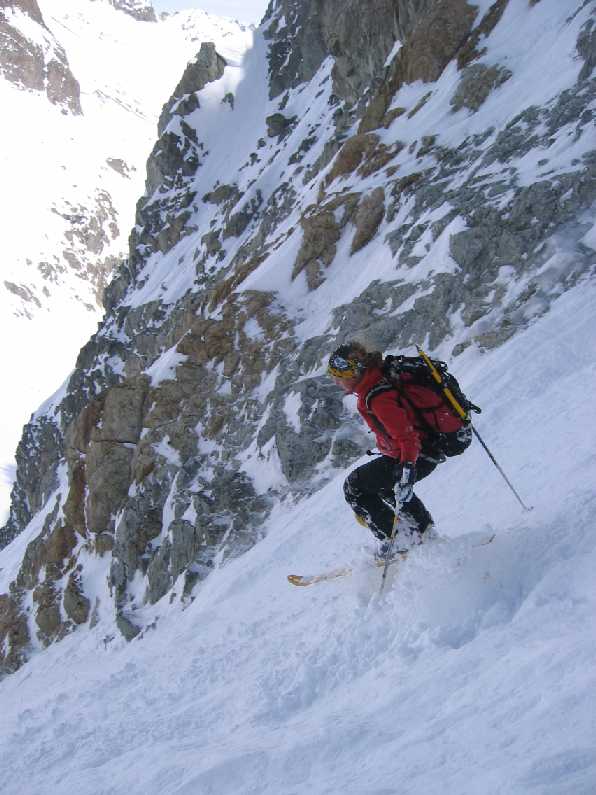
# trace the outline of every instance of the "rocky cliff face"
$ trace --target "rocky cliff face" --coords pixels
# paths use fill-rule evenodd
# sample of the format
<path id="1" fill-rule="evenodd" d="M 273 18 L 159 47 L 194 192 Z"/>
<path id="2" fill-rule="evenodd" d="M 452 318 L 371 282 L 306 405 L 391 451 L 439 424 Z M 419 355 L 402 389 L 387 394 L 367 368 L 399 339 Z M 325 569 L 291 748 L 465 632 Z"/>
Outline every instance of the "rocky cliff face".
<path id="1" fill-rule="evenodd" d="M 77 115 L 82 113 L 80 98 L 80 86 L 70 69 L 65 51 L 47 28 L 36 0 L 0 0 L 0 74 L 19 88 L 44 93 L 52 104 L 60 106 L 64 112 Z"/>
<path id="2" fill-rule="evenodd" d="M 592 5 L 587 3 L 569 14 L 555 1 L 500 0 L 476 5 L 460 0 L 383 2 L 369 14 L 358 3 L 358 30 L 332 1 L 282 0 L 273 3 L 241 72 L 207 45 L 188 68 L 162 115 L 159 139 L 148 162 L 146 194 L 139 202 L 129 257 L 106 292 L 107 318 L 83 350 L 68 384 L 28 425 L 22 438 L 10 520 L 2 532 L 4 544 L 26 531 L 29 542 L 21 564 L 0 602 L 0 636 L 4 671 L 15 670 L 36 645 L 51 643 L 81 624 L 105 622 L 131 639 L 159 617 L 164 599 L 194 599 L 204 578 L 230 556 L 241 554 L 258 540 L 263 520 L 279 500 L 294 499 L 319 487 L 336 467 L 344 467 L 361 454 L 364 438 L 322 372 L 330 347 L 354 336 L 389 350 L 421 341 L 449 358 L 496 346 L 548 309 L 553 297 L 596 271 L 592 217 L 596 186 L 592 133 L 595 98 Z M 554 66 L 544 55 L 556 41 L 561 61 Z M 550 78 L 535 86 L 536 72 L 547 70 Z"/>
<path id="3" fill-rule="evenodd" d="M 402 3 L 383 0 L 375 5 L 374 13 L 362 13 L 362 6 L 355 0 L 344 2 L 329 0 L 310 3 L 308 13 L 304 13 L 303 4 L 294 0 L 285 0 L 269 7 L 266 19 L 272 19 L 266 33 L 272 42 L 269 54 L 271 81 L 271 95 L 275 97 L 312 79 L 325 59 L 331 54 L 334 60 L 332 69 L 333 89 L 337 97 L 353 106 L 380 81 L 383 75 L 384 63 L 396 40 L 404 35 L 408 27 Z M 423 4 L 415 3 L 415 14 Z"/>
<path id="4" fill-rule="evenodd" d="M 156 129 L 163 104 L 179 81 L 188 61 L 195 61 L 203 36 L 217 42 L 236 59 L 250 45 L 251 35 L 237 23 L 194 10 L 146 22 L 116 8 L 107 0 L 79 0 L 75 3 L 56 0 L 3 4 L 0 34 L 8 36 L 0 48 L 0 101 L 3 110 L 0 155 L 3 268 L 0 280 L 0 334 L 11 342 L 3 349 L 5 369 L 11 372 L 11 388 L 0 392 L 0 526 L 6 522 L 15 452 L 23 425 L 47 395 L 54 391 L 70 372 L 77 353 L 102 318 L 104 288 L 126 253 L 137 202 L 144 189 L 145 163 L 155 143 Z M 58 62 L 67 64 L 81 82 L 81 92 L 61 91 L 56 79 Z M 139 11 L 151 4 L 134 3 L 129 6 Z"/>

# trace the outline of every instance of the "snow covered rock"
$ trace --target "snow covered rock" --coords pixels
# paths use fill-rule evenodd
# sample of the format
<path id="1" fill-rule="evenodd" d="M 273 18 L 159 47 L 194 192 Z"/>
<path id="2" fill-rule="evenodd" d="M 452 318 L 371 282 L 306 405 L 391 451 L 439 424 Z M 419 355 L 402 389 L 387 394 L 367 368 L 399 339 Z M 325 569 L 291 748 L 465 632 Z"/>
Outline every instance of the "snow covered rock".
<path id="1" fill-rule="evenodd" d="M 158 134 L 162 135 L 168 125 L 171 121 L 174 114 L 184 117 L 200 107 L 198 102 L 197 95 L 208 83 L 215 81 L 222 77 L 227 62 L 219 55 L 213 42 L 203 42 L 194 62 L 189 63 L 171 98 L 164 107 L 158 123 Z"/>
<path id="2" fill-rule="evenodd" d="M 108 0 L 113 7 L 126 13 L 138 21 L 151 22 L 156 22 L 157 18 L 151 0 Z"/>
<path id="3" fill-rule="evenodd" d="M 65 380 L 81 346 L 96 329 L 102 315 L 104 288 L 126 255 L 128 239 L 145 179 L 145 164 L 155 142 L 159 114 L 190 60 L 194 63 L 204 40 L 217 42 L 231 60 L 237 59 L 252 40 L 252 32 L 231 20 L 223 20 L 198 10 L 170 14 L 150 23 L 114 7 L 110 0 L 22 0 L 0 4 L 0 99 L 3 109 L 0 155 L 3 189 L 1 196 L 3 268 L 0 284 L 0 313 L 2 336 L 11 343 L 5 347 L 5 367 L 14 375 L 13 387 L 0 395 L 0 523 L 5 522 L 14 472 L 14 453 L 23 427 L 39 404 Z M 119 4 L 146 17 L 147 2 Z"/>
<path id="4" fill-rule="evenodd" d="M 465 107 L 476 112 L 489 96 L 490 92 L 511 78 L 512 74 L 509 70 L 503 67 L 495 66 L 490 67 L 483 64 L 473 64 L 464 69 L 460 83 L 450 102 L 455 112 Z"/>
<path id="5" fill-rule="evenodd" d="M 577 51 L 584 61 L 584 65 L 579 76 L 579 80 L 585 80 L 589 78 L 596 67 L 596 23 L 593 17 L 587 21 L 583 26 L 577 41 Z"/>
<path id="6" fill-rule="evenodd" d="M 80 86 L 70 69 L 65 51 L 45 25 L 37 0 L 0 0 L 0 74 L 19 89 L 43 92 L 51 103 L 60 107 L 64 112 L 77 115 L 82 113 L 80 98 Z"/>

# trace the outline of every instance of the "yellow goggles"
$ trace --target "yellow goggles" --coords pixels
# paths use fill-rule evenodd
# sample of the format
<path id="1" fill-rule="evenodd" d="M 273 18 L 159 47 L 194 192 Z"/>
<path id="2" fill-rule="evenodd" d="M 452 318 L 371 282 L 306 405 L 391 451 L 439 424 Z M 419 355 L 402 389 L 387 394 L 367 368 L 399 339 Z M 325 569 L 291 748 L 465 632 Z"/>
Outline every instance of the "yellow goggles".
<path id="1" fill-rule="evenodd" d="M 338 378 L 351 378 L 357 376 L 361 370 L 361 363 L 354 359 L 346 359 L 334 353 L 330 358 L 327 371 L 329 375 Z"/>

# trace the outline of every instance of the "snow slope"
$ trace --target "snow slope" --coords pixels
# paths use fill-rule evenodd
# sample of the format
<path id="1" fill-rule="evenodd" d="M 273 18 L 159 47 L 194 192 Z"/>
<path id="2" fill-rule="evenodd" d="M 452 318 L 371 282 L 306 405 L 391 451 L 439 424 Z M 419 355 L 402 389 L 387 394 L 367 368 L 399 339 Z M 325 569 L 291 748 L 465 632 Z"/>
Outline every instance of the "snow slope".
<path id="1" fill-rule="evenodd" d="M 231 20 L 212 16 L 199 9 L 167 15 L 157 23 L 140 22 L 103 1 L 39 0 L 46 25 L 66 51 L 71 69 L 81 86 L 82 116 L 66 115 L 39 93 L 22 91 L 6 81 L 0 80 L 0 101 L 8 119 L 0 134 L 0 164 L 3 180 L 0 202 L 2 225 L 2 280 L 0 284 L 0 334 L 3 340 L 3 370 L 10 375 L 10 389 L 1 391 L 0 405 L 0 524 L 4 522 L 13 472 L 13 456 L 23 426 L 37 406 L 57 388 L 71 370 L 82 345 L 94 333 L 103 312 L 99 299 L 101 281 L 109 280 L 110 263 L 126 257 L 128 236 L 134 222 L 136 201 L 144 191 L 145 163 L 155 141 L 158 117 L 190 59 L 199 51 L 201 41 L 214 41 L 224 57 L 235 63 L 252 43 L 252 31 Z M 5 281 L 17 286 L 18 292 L 5 289 Z M 93 227 L 94 215 L 100 222 Z"/>
<path id="2" fill-rule="evenodd" d="M 363 559 L 367 539 L 341 499 L 342 474 L 307 502 L 279 506 L 267 522 L 265 538 L 250 552 L 219 569 L 198 590 L 191 604 L 167 597 L 152 608 L 157 627 L 129 645 L 103 623 L 52 646 L 0 684 L 0 776 L 6 792 L 33 795 L 48 793 L 175 795 L 261 793 L 384 795 L 590 795 L 596 790 L 596 592 L 592 575 L 596 564 L 596 514 L 593 398 L 596 388 L 596 286 L 585 281 L 556 300 L 550 312 L 500 348 L 482 357 L 470 349 L 459 358 L 457 371 L 466 390 L 485 409 L 476 426 L 534 511 L 524 514 L 478 445 L 442 467 L 420 487 L 446 540 L 423 547 L 391 574 L 385 596 L 376 598 L 380 573 L 363 568 L 352 578 L 303 590 L 291 587 L 285 580 L 287 572 L 309 572 Z M 19 557 L 21 537 L 0 553 L 0 592 Z M 475 542 L 493 528 L 498 533 L 492 545 L 474 549 Z"/>

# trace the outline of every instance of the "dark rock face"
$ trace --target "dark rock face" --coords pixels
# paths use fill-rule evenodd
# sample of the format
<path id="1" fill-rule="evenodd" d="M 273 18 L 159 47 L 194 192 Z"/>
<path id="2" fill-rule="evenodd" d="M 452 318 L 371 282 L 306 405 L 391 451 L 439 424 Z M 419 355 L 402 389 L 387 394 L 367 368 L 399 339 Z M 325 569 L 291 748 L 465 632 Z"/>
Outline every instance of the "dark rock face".
<path id="1" fill-rule="evenodd" d="M 280 139 L 287 134 L 296 123 L 296 118 L 289 119 L 280 113 L 276 113 L 266 118 L 267 128 L 267 133 L 269 137 L 276 137 Z"/>
<path id="2" fill-rule="evenodd" d="M 271 96 L 276 97 L 284 91 L 312 78 L 329 53 L 336 59 L 333 72 L 334 88 L 338 96 L 352 104 L 357 101 L 362 90 L 373 80 L 381 76 L 385 60 L 393 45 L 399 28 L 395 1 L 387 0 L 375 4 L 375 13 L 362 15 L 358 0 L 332 0 L 328 2 L 317 0 L 305 4 L 290 0 L 282 0 L 277 6 L 287 23 L 281 29 L 276 21 L 267 31 L 272 41 L 270 53 Z M 359 18 L 360 25 L 353 25 L 354 14 Z"/>
<path id="3" fill-rule="evenodd" d="M 7 524 L 0 531 L 0 548 L 6 546 L 43 506 L 58 485 L 57 469 L 64 450 L 62 437 L 56 424 L 47 418 L 40 418 L 37 422 L 26 425 L 16 452 L 17 476 L 13 491 L 10 516 Z"/>
<path id="4" fill-rule="evenodd" d="M 269 57 L 271 96 L 276 97 L 286 90 L 312 78 L 329 54 L 335 59 L 332 74 L 335 94 L 350 105 L 359 104 L 364 91 L 376 86 L 384 78 L 385 62 L 396 40 L 404 40 L 411 32 L 417 22 L 432 6 L 432 0 L 377 0 L 369 13 L 364 13 L 360 0 L 310 0 L 303 2 L 296 0 L 279 0 L 275 4 L 271 3 L 264 21 L 272 20 L 266 34 L 272 41 Z M 282 27 L 279 23 L 280 17 L 286 22 Z"/>
<path id="5" fill-rule="evenodd" d="M 80 101 L 80 87 L 69 67 L 66 55 L 63 49 L 46 27 L 36 0 L 0 0 L 0 73 L 10 82 L 23 89 L 44 92 L 51 103 L 60 106 L 64 112 L 76 115 L 82 113 Z M 26 15 L 39 26 L 40 32 L 48 44 L 48 56 L 39 44 L 27 38 L 18 27 L 14 11 L 19 11 Z"/>
<path id="6" fill-rule="evenodd" d="M 365 112 L 360 125 L 359 132 L 364 133 L 378 128 L 388 123 L 387 113 L 394 95 L 403 85 L 419 80 L 429 82 L 437 80 L 449 62 L 466 43 L 476 16 L 477 10 L 465 0 L 440 0 L 430 6 L 426 13 L 421 12 L 413 17 L 410 31 L 402 47 L 391 65 L 389 74 Z"/>

